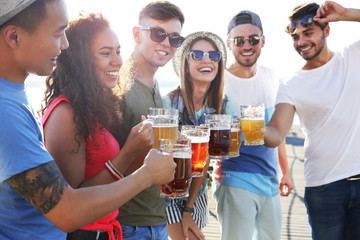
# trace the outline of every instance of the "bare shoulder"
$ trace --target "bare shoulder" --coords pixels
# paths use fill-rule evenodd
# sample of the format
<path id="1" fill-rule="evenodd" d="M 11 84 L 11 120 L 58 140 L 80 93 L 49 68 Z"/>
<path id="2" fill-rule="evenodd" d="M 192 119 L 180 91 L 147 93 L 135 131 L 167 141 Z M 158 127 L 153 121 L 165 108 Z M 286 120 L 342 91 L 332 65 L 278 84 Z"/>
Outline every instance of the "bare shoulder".
<path id="1" fill-rule="evenodd" d="M 54 108 L 51 113 L 44 126 L 44 135 L 46 144 L 49 152 L 53 155 L 54 151 L 58 151 L 62 152 L 67 149 L 77 149 L 79 143 L 75 139 L 76 134 L 78 131 L 76 124 L 74 120 L 74 114 L 73 109 L 70 103 L 66 102 L 62 102 Z M 56 146 L 56 148 L 52 147 Z"/>
<path id="2" fill-rule="evenodd" d="M 38 210 L 41 214 L 46 214 L 54 208 L 58 204 L 62 197 L 65 190 L 68 186 L 55 162 L 51 161 L 20 173 L 13 176 L 7 180 L 8 184 L 17 191 L 18 194 L 20 195 Z"/>
<path id="3" fill-rule="evenodd" d="M 71 103 L 63 101 L 64 102 L 59 103 L 53 110 L 49 118 L 49 122 L 51 120 L 58 119 L 59 121 L 70 120 L 68 121 L 73 121 L 74 114 L 73 109 Z"/>

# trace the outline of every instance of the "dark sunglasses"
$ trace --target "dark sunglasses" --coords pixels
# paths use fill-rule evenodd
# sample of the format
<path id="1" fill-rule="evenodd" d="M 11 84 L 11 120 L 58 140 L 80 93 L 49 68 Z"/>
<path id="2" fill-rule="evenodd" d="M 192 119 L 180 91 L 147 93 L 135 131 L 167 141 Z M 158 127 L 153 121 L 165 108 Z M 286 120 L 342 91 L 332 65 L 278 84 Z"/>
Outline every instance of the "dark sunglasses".
<path id="1" fill-rule="evenodd" d="M 287 26 L 285 31 L 289 34 L 291 35 L 295 32 L 298 22 L 301 26 L 306 27 L 311 27 L 314 22 L 313 17 L 312 15 L 309 15 L 305 16 L 301 19 L 300 20 L 291 22 L 288 26 Z"/>
<path id="2" fill-rule="evenodd" d="M 235 42 L 234 43 L 234 45 L 238 46 L 242 46 L 244 45 L 246 40 L 248 40 L 251 45 L 253 46 L 257 45 L 260 41 L 260 40 L 262 37 L 263 36 L 251 35 L 253 36 L 245 37 L 235 37 L 231 39 L 228 40 Z"/>
<path id="3" fill-rule="evenodd" d="M 171 46 L 176 48 L 180 47 L 183 42 L 185 39 L 185 38 L 176 33 L 168 33 L 165 31 L 159 28 L 150 27 L 146 26 L 139 26 L 140 29 L 145 30 L 149 30 L 151 31 L 150 35 L 150 39 L 155 42 L 160 42 L 164 41 L 167 36 L 169 38 L 169 42 Z"/>
<path id="4" fill-rule="evenodd" d="M 219 52 L 217 51 L 213 51 L 205 52 L 198 50 L 192 50 L 187 53 L 187 56 L 189 56 L 196 62 L 200 62 L 204 61 L 206 55 L 207 55 L 210 61 L 213 62 L 219 62 L 221 58 L 221 56 Z"/>

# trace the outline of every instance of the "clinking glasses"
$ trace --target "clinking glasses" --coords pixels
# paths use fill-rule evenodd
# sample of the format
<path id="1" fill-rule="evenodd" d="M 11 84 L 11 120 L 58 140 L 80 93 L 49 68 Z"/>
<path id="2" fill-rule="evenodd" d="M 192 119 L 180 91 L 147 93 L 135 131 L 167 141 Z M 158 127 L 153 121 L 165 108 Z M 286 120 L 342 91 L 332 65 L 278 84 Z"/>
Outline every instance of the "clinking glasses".
<path id="1" fill-rule="evenodd" d="M 289 34 L 292 35 L 295 31 L 298 23 L 304 27 L 311 27 L 314 22 L 313 17 L 312 15 L 308 15 L 306 16 L 305 16 L 301 19 L 300 20 L 291 22 L 288 26 L 287 26 L 285 31 Z"/>
<path id="2" fill-rule="evenodd" d="M 171 46 L 176 48 L 180 47 L 185 38 L 176 33 L 168 33 L 165 31 L 159 28 L 157 28 L 145 26 L 140 25 L 139 28 L 143 30 L 149 30 L 151 31 L 150 35 L 150 39 L 155 42 L 160 42 L 164 41 L 167 36 L 169 38 L 169 42 Z"/>
<path id="3" fill-rule="evenodd" d="M 244 45 L 246 40 L 248 40 L 251 45 L 253 46 L 257 45 L 260 41 L 260 40 L 262 37 L 263 36 L 254 35 L 247 37 L 235 37 L 231 39 L 228 40 L 233 41 L 235 42 L 233 43 L 237 46 L 242 46 Z"/>
<path id="4" fill-rule="evenodd" d="M 206 55 L 207 55 L 210 61 L 213 62 L 219 62 L 221 58 L 221 56 L 219 52 L 217 51 L 213 51 L 205 52 L 198 50 L 192 50 L 187 53 L 187 56 L 189 56 L 196 62 L 200 62 L 204 61 Z"/>

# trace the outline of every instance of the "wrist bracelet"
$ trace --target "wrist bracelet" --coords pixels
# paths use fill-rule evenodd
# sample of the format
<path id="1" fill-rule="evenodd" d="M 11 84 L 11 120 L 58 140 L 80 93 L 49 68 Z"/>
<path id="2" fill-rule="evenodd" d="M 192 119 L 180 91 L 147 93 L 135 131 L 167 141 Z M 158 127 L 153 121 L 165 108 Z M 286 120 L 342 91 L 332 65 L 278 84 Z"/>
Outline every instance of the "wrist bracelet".
<path id="1" fill-rule="evenodd" d="M 195 213 L 194 212 L 194 208 L 188 207 L 184 207 L 183 212 Z"/>
<path id="2" fill-rule="evenodd" d="M 124 178 L 124 175 L 121 173 L 120 172 L 112 163 L 109 159 L 108 162 L 107 162 L 112 169 L 122 178 Z"/>
<path id="3" fill-rule="evenodd" d="M 106 162 L 104 167 L 116 181 L 122 179 L 122 177 L 117 174 L 110 166 L 108 163 L 109 162 Z"/>

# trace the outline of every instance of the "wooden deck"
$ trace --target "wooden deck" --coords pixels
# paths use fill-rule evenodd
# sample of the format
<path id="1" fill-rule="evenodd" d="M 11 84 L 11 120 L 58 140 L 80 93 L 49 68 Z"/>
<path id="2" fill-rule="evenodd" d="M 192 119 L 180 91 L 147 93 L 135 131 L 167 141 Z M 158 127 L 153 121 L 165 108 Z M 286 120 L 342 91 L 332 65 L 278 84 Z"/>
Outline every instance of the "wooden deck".
<path id="1" fill-rule="evenodd" d="M 306 210 L 303 199 L 304 193 L 304 177 L 303 172 L 304 154 L 303 149 L 304 137 L 299 127 L 300 126 L 293 126 L 286 139 L 286 148 L 289 166 L 291 173 L 294 189 L 288 197 L 281 197 L 283 215 L 282 226 L 282 233 L 281 240 L 306 240 L 311 239 L 310 227 L 308 223 Z M 215 215 L 215 216 L 210 216 L 210 223 L 202 230 L 207 240 L 220 240 L 220 228 L 216 219 L 215 200 L 212 197 L 211 189 L 209 189 L 209 205 L 210 213 Z M 226 240 L 237 240 L 235 239 L 223 239 Z"/>

